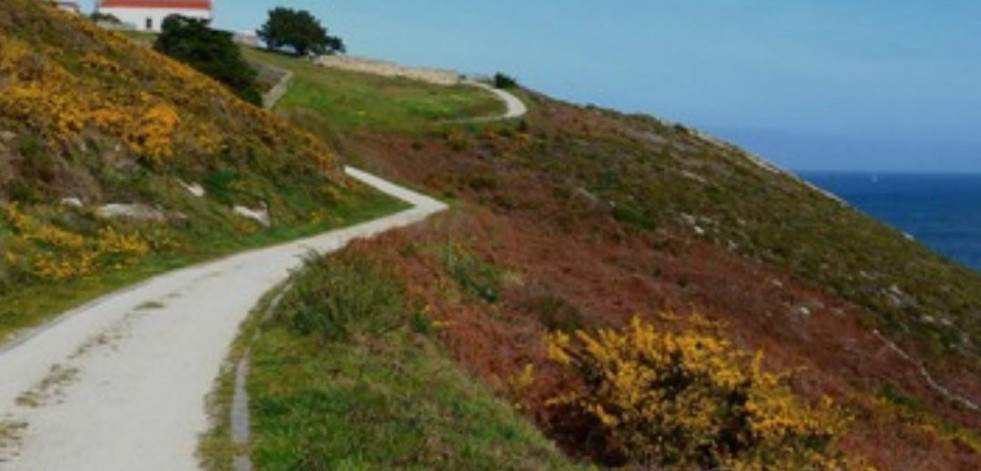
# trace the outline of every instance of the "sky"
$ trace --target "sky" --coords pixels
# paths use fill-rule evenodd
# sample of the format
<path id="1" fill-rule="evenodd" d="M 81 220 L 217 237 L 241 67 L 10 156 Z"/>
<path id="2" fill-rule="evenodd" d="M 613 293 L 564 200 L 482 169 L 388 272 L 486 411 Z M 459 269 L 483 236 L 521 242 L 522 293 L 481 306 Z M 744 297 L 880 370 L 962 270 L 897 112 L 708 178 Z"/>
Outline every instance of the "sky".
<path id="1" fill-rule="evenodd" d="M 309 10 L 346 41 L 351 54 L 388 59 L 414 65 L 443 66 L 474 73 L 506 72 L 518 77 L 523 84 L 558 98 L 648 114 L 698 127 L 742 145 L 792 170 L 981 172 L 981 1 L 941 0 L 618 0 L 606 2 L 573 0 L 500 0 L 492 1 L 424 0 L 216 0 L 216 26 L 234 30 L 257 29 L 269 8 L 280 5 Z"/>

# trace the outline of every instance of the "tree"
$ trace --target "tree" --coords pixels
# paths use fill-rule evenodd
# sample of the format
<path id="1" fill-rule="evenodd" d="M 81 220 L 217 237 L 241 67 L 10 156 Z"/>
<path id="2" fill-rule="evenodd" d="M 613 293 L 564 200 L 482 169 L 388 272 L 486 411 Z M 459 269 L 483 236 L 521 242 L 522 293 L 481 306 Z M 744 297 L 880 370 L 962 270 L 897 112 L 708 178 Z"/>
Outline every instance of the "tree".
<path id="1" fill-rule="evenodd" d="M 496 88 L 503 89 L 508 89 L 517 87 L 518 85 L 517 79 L 511 76 L 498 72 L 500 73 L 495 74 L 493 81 Z"/>
<path id="2" fill-rule="evenodd" d="M 162 26 L 162 32 L 155 42 L 154 49 L 186 64 L 226 85 L 237 95 L 244 100 L 260 106 L 263 100 L 256 81 L 258 74 L 245 60 L 239 47 L 233 42 L 231 33 L 209 29 L 207 21 L 174 15 L 165 19 Z"/>
<path id="3" fill-rule="evenodd" d="M 345 46 L 341 38 L 328 35 L 327 29 L 321 25 L 320 21 L 305 10 L 294 10 L 289 8 L 277 7 L 269 12 L 269 19 L 258 32 L 258 36 L 264 41 L 270 50 L 279 50 L 290 49 L 299 55 L 305 56 L 312 54 L 319 55 L 336 52 L 345 52 Z"/>
<path id="4" fill-rule="evenodd" d="M 330 51 L 343 54 L 346 53 L 346 46 L 344 42 L 341 38 L 334 36 L 328 36 L 328 42 L 327 46 Z"/>

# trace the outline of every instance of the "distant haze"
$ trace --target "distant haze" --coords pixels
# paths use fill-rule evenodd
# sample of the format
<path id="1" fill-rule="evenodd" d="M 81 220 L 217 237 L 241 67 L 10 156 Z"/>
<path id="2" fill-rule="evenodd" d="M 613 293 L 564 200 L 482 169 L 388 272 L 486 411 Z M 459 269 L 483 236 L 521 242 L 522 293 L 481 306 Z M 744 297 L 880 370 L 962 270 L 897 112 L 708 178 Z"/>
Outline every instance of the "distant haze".
<path id="1" fill-rule="evenodd" d="M 447 66 L 470 72 L 508 71 L 533 88 L 572 101 L 648 113 L 698 126 L 744 145 L 789 168 L 816 170 L 877 170 L 981 172 L 981 2 L 942 0 L 830 0 L 799 2 L 783 0 L 621 0 L 613 2 L 557 0 L 475 2 L 454 0 L 304 0 L 279 2 L 271 0 L 216 0 L 217 26 L 234 30 L 255 29 L 263 20 L 267 9 L 279 4 L 308 9 L 324 19 L 333 32 L 345 38 L 353 54 L 381 57 L 412 64 Z"/>

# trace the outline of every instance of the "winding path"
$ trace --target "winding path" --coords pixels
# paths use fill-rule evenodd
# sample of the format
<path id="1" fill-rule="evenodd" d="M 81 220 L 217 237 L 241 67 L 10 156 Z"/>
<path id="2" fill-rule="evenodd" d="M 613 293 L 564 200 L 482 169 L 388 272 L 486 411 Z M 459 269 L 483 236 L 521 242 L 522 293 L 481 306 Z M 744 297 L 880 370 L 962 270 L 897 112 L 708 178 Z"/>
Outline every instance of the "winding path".
<path id="1" fill-rule="evenodd" d="M 443 203 L 350 167 L 348 175 L 414 206 L 410 209 L 360 225 L 269 248 L 256 250 L 162 275 L 134 287 L 107 296 L 65 315 L 31 336 L 0 349 L 0 470 L 145 471 L 198 470 L 196 451 L 199 435 L 210 427 L 205 401 L 240 325 L 262 295 L 287 278 L 289 271 L 302 263 L 301 257 L 311 251 L 326 253 L 340 249 L 350 241 L 415 223 L 447 208 Z"/>
<path id="2" fill-rule="evenodd" d="M 108 295 L 72 311 L 12 343 L 0 347 L 0 471 L 70 470 L 75 471 L 176 471 L 200 469 L 196 453 L 200 437 L 211 425 L 205 403 L 241 323 L 264 294 L 285 280 L 309 252 L 329 253 L 341 249 L 351 241 L 416 223 L 446 209 L 446 204 L 351 167 L 344 169 L 349 176 L 412 205 L 408 210 L 352 227 L 171 272 Z M 464 82 L 496 95 L 508 106 L 505 115 L 473 119 L 478 122 L 520 118 L 528 109 L 514 94 L 477 82 Z M 252 469 L 248 461 L 236 460 L 235 469 Z M 267 96 L 266 107 L 271 107 L 282 93 Z M 280 84 L 285 93 L 291 73 Z"/>
<path id="3" fill-rule="evenodd" d="M 511 93 L 505 90 L 496 88 L 481 82 L 473 81 L 465 81 L 464 84 L 485 90 L 493 94 L 506 104 L 506 111 L 504 115 L 485 118 L 477 118 L 470 121 L 491 121 L 513 119 L 522 117 L 526 115 L 528 111 L 527 107 L 521 100 Z"/>

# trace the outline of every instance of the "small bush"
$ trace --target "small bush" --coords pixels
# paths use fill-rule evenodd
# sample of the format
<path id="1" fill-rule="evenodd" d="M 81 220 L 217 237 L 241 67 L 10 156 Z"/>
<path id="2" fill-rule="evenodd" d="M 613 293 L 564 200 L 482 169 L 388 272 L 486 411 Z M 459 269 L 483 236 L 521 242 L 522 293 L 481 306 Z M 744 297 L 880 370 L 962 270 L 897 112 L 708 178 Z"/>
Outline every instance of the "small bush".
<path id="1" fill-rule="evenodd" d="M 505 89 L 516 88 L 518 85 L 518 81 L 514 77 L 507 75 L 503 73 L 497 73 L 494 77 L 494 87 L 501 89 Z"/>
<path id="2" fill-rule="evenodd" d="M 578 307 L 568 299 L 555 292 L 546 285 L 536 284 L 526 284 L 516 289 L 514 294 L 516 305 L 533 316 L 549 331 L 574 332 L 584 328 L 586 324 L 586 319 Z"/>
<path id="3" fill-rule="evenodd" d="M 483 261 L 470 251 L 460 245 L 448 245 L 442 251 L 441 256 L 444 268 L 449 276 L 455 281 L 462 290 L 479 298 L 491 303 L 497 302 L 500 298 L 501 286 L 501 280 L 498 271 L 490 264 Z"/>
<path id="4" fill-rule="evenodd" d="M 471 136 L 466 132 L 454 128 L 446 132 L 444 137 L 447 144 L 452 150 L 459 152 L 472 148 L 473 144 Z"/>
<path id="5" fill-rule="evenodd" d="M 394 276 L 382 270 L 376 263 L 362 257 L 333 257 L 328 259 L 322 258 L 311 258 L 306 265 L 292 280 L 293 287 L 284 298 L 282 308 L 278 311 L 285 314 L 284 320 L 293 332 L 303 335 L 318 335 L 327 340 L 343 340 L 353 334 L 362 333 L 378 334 L 393 330 L 402 324 L 406 310 L 402 284 L 393 280 Z"/>
<path id="6" fill-rule="evenodd" d="M 832 444 L 845 422 L 827 398 L 814 407 L 796 397 L 787 384 L 789 373 L 770 373 L 762 368 L 763 354 L 751 355 L 733 346 L 716 332 L 717 326 L 695 315 L 680 333 L 661 332 L 635 318 L 624 330 L 600 330 L 595 336 L 579 331 L 573 336 L 559 332 L 548 337 L 549 356 L 554 360 L 573 369 L 581 376 L 584 388 L 551 401 L 554 406 L 569 407 L 591 422 L 590 428 L 600 434 L 595 455 L 612 465 L 672 466 L 711 469 L 729 468 L 744 470 L 825 470 L 837 467 Z"/>

